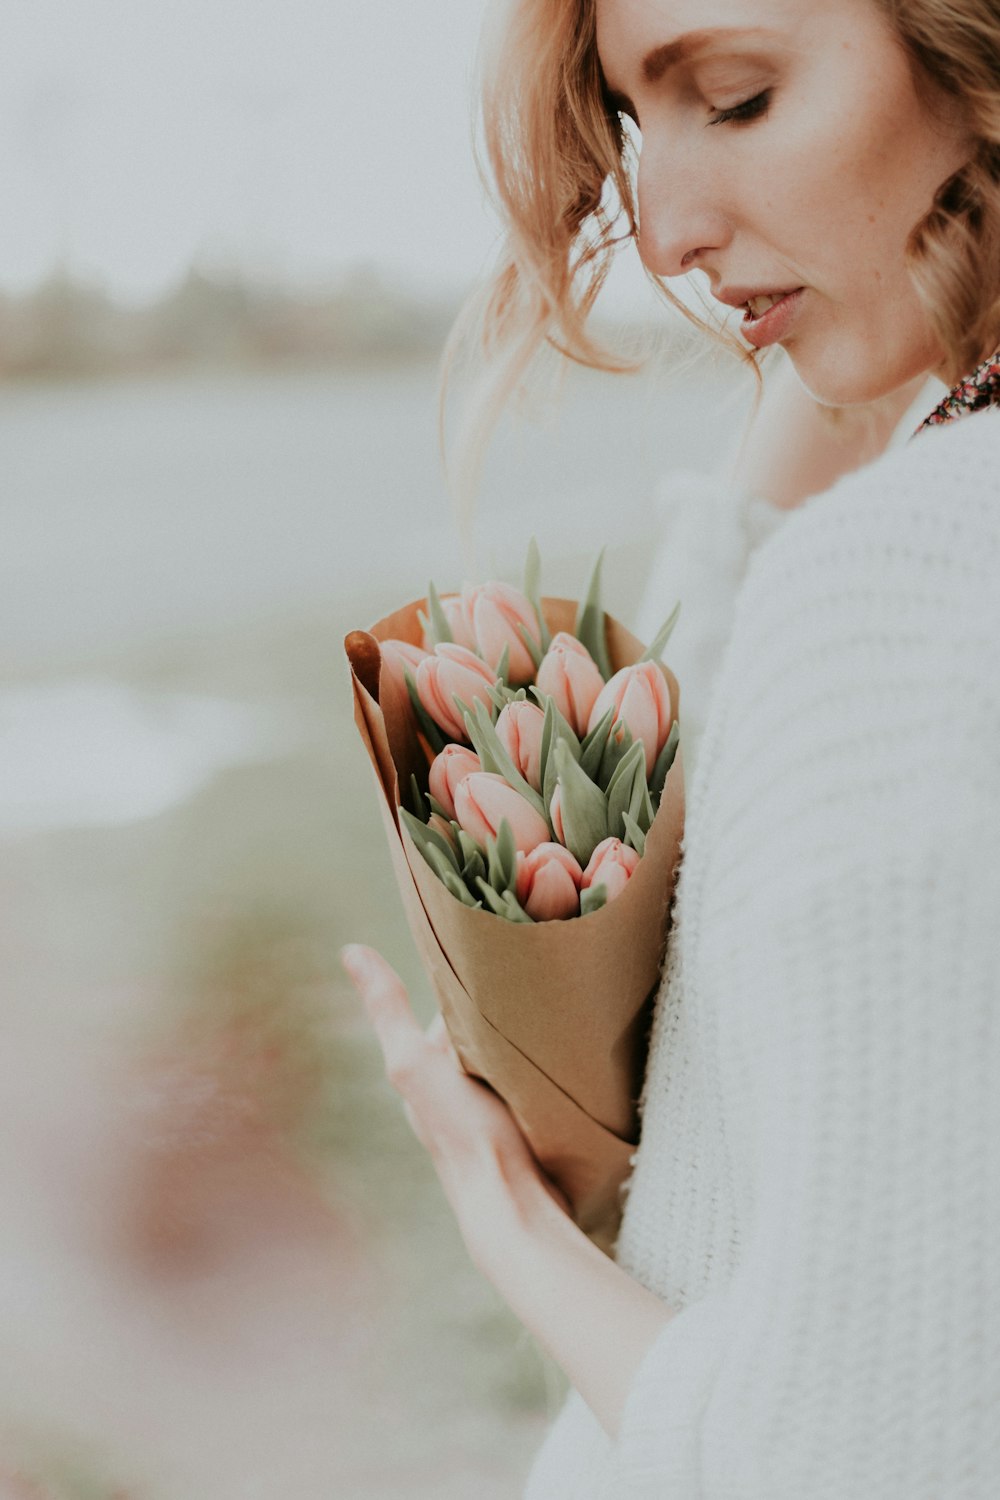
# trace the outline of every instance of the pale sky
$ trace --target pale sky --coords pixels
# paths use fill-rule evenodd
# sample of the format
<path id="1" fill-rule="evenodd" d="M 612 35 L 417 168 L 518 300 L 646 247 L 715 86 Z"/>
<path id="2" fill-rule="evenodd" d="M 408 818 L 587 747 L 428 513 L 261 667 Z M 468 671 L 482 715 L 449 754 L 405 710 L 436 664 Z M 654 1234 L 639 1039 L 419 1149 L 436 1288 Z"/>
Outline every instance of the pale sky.
<path id="1" fill-rule="evenodd" d="M 99 279 L 124 298 L 152 297 L 181 276 L 192 261 L 319 283 L 360 262 L 377 263 L 416 287 L 453 289 L 475 278 L 489 258 L 497 233 L 472 161 L 470 118 L 476 44 L 486 0 L 4 0 L 0 79 L 0 289 L 23 291 L 60 263 Z M 621 284 L 640 285 L 634 267 Z"/>

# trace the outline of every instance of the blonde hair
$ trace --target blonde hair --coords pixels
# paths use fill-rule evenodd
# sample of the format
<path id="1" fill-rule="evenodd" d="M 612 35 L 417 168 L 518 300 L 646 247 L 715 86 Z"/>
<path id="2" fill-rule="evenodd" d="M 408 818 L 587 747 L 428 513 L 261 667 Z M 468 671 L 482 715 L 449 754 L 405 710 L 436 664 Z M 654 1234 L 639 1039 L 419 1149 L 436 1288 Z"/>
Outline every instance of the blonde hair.
<path id="1" fill-rule="evenodd" d="M 507 401 L 521 384 L 538 351 L 547 344 L 581 365 L 617 372 L 637 368 L 596 341 L 587 322 L 618 245 L 637 238 L 633 139 L 607 95 L 597 54 L 595 0 L 507 0 L 502 26 L 485 60 L 482 100 L 483 136 L 494 198 L 507 232 L 496 275 L 464 308 L 445 353 L 446 376 L 462 346 L 485 358 L 485 383 L 474 400 L 475 418 L 466 428 L 466 450 L 478 454 Z M 949 98 L 963 110 L 975 148 L 967 164 L 940 187 L 930 211 L 911 236 L 907 251 L 911 273 L 945 357 L 945 373 L 956 382 L 978 364 L 1000 333 L 1000 21 L 994 0 L 872 0 L 886 13 L 913 65 L 914 78 L 930 108 Z M 649 273 L 659 293 L 690 321 L 724 340 L 750 366 L 756 362 L 740 341 L 685 307 L 659 278 Z"/>

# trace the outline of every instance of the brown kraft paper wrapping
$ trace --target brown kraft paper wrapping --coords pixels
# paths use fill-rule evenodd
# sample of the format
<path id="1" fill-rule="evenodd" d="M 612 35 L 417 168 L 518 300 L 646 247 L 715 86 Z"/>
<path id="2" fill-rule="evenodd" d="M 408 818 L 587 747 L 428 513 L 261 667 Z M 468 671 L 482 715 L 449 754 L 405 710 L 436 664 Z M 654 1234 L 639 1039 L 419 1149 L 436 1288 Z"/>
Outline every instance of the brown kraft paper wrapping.
<path id="1" fill-rule="evenodd" d="M 399 818 L 400 786 L 408 786 L 412 771 L 425 786 L 428 759 L 407 701 L 387 672 L 383 677 L 378 641 L 390 638 L 421 644 L 420 599 L 376 623 L 369 632 L 353 631 L 344 643 L 352 668 L 356 720 L 378 782 L 380 807 L 408 923 L 465 1070 L 489 1084 L 506 1101 L 543 1169 L 568 1197 L 576 1223 L 606 1250 L 613 1243 L 621 1213 L 621 1191 L 638 1138 L 637 1104 L 644 1071 L 651 1003 L 658 982 L 683 829 L 683 768 L 680 748 L 668 776 L 643 858 L 620 896 L 587 917 L 522 926 L 462 905 L 444 887 L 422 857 Z M 641 659 L 645 647 L 609 616 L 607 644 L 614 670 Z M 568 600 L 546 599 L 541 604 L 551 632 L 574 630 L 577 606 Z M 675 719 L 680 701 L 677 681 L 665 667 Z"/>

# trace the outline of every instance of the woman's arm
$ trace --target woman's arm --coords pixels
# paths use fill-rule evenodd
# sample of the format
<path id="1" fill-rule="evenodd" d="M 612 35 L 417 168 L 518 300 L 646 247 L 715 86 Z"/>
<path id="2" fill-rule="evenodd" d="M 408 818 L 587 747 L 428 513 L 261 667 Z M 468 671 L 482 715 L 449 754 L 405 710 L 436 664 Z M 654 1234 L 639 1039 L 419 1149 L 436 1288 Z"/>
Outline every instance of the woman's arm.
<path id="1" fill-rule="evenodd" d="M 430 1153 L 473 1260 L 564 1371 L 609 1434 L 616 1436 L 626 1398 L 641 1363 L 671 1315 L 664 1304 L 603 1254 L 572 1224 L 551 1184 L 544 1178 L 506 1107 L 492 1091 L 464 1073 L 440 1021 L 425 1036 L 413 1015 L 400 979 L 381 956 L 368 948 L 345 948 L 344 965 L 361 992 L 383 1050 L 388 1077 L 402 1097 L 413 1129 Z"/>
<path id="2" fill-rule="evenodd" d="M 866 465 L 885 451 L 899 423 L 927 381 L 923 375 L 878 402 L 865 406 L 831 407 L 819 405 L 801 383 L 790 361 L 784 359 L 776 368 L 766 371 L 763 397 L 748 426 L 732 472 L 732 481 L 741 491 L 767 500 L 780 509 L 793 508 L 810 496 L 826 491 L 841 477 Z"/>

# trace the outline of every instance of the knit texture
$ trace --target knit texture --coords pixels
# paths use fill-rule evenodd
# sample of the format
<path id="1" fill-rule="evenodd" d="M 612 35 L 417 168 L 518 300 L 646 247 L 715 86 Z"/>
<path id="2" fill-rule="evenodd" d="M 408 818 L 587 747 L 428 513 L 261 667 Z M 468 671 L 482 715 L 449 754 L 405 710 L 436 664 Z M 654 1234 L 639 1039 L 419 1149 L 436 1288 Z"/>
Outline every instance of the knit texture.
<path id="1" fill-rule="evenodd" d="M 1000 413 L 989 411 L 926 434 L 793 512 L 750 558 L 689 795 L 682 865 L 643 1098 L 643 1128 L 617 1254 L 622 1265 L 676 1311 L 640 1367 L 614 1444 L 574 1395 L 541 1452 L 526 1492 L 531 1500 L 994 1500 L 1000 1467 L 1000 979 Z"/>

